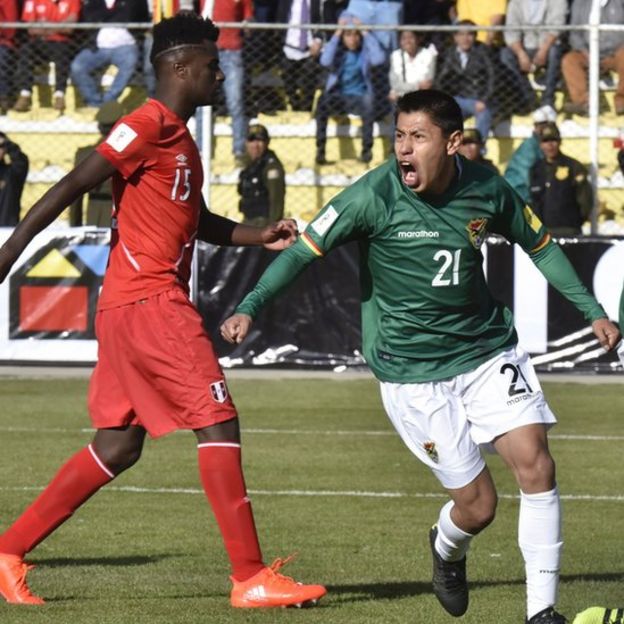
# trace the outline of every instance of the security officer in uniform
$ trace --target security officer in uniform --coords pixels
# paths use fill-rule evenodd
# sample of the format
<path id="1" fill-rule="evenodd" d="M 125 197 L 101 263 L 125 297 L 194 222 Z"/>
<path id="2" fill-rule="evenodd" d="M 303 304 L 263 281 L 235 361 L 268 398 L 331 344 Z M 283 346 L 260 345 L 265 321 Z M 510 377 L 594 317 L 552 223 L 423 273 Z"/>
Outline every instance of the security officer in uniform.
<path id="1" fill-rule="evenodd" d="M 246 147 L 249 163 L 239 174 L 238 191 L 240 197 L 239 210 L 243 215 L 243 223 L 261 227 L 283 218 L 285 193 L 285 173 L 282 163 L 273 151 L 268 149 L 270 139 L 266 127 L 260 124 L 251 124 L 248 129 Z"/>
<path id="2" fill-rule="evenodd" d="M 547 122 L 541 129 L 539 135 L 540 146 L 545 158 L 536 162 L 530 170 L 530 185 L 533 209 L 554 236 L 575 236 L 582 233 L 581 227 L 590 215 L 593 204 L 593 193 L 586 168 L 578 161 L 560 152 L 561 139 L 559 130 L 554 122 Z"/>
<path id="3" fill-rule="evenodd" d="M 77 199 L 70 207 L 70 226 L 90 225 L 100 227 L 110 227 L 112 208 L 112 185 L 110 177 L 99 185 L 90 190 L 87 196 L 87 209 L 86 220 L 83 219 L 83 196 Z M 79 148 L 75 155 L 75 166 L 83 161 L 108 135 L 117 121 L 124 115 L 124 108 L 116 101 L 109 101 L 102 104 L 95 116 L 100 136 L 97 144 Z"/>

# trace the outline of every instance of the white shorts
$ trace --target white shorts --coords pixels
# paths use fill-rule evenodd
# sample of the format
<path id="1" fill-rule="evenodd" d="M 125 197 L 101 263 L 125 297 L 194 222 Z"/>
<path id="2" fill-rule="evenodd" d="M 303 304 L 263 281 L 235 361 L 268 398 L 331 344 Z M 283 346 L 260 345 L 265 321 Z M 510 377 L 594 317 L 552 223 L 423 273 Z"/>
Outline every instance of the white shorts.
<path id="1" fill-rule="evenodd" d="M 448 489 L 461 488 L 475 479 L 486 466 L 478 445 L 486 445 L 502 434 L 522 426 L 539 423 L 549 425 L 556 423 L 556 419 L 547 404 L 528 354 L 518 347 L 499 354 L 472 371 L 444 381 L 407 384 L 381 382 L 381 396 L 386 411 L 395 428 L 409 449 L 424 463 L 430 467 L 443 486 Z"/>

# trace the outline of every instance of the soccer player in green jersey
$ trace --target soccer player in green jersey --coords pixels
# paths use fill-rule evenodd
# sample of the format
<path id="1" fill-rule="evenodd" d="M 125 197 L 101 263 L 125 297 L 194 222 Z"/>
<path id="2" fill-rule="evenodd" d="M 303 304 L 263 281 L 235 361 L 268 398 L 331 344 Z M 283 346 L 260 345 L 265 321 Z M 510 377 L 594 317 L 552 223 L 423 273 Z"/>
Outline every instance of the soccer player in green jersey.
<path id="1" fill-rule="evenodd" d="M 548 448 L 547 429 L 557 421 L 546 403 L 528 355 L 519 347 L 510 310 L 492 297 L 483 274 L 481 246 L 489 233 L 498 234 L 521 246 L 552 285 L 584 313 L 604 349 L 613 349 L 621 336 L 594 297 L 590 295 L 543 225 L 502 177 L 458 155 L 462 139 L 462 113 L 452 97 L 437 90 L 420 90 L 405 95 L 397 101 L 395 155 L 336 196 L 311 222 L 299 240 L 272 263 L 255 287 L 220 328 L 225 339 L 240 344 L 262 306 L 283 289 L 313 260 L 350 239 L 359 241 L 363 347 L 364 356 L 381 385 L 382 401 L 391 421 L 409 449 L 433 471 L 450 496 L 429 536 L 433 559 L 433 591 L 445 609 L 456 617 L 467 611 L 466 555 L 472 538 L 493 520 L 498 499 L 494 484 L 478 445 L 491 444 L 509 466 L 520 488 L 519 543 L 525 563 L 527 582 L 527 621 L 531 624 L 564 624 L 565 618 L 555 611 L 562 544 L 560 500 L 555 478 L 555 465 Z"/>

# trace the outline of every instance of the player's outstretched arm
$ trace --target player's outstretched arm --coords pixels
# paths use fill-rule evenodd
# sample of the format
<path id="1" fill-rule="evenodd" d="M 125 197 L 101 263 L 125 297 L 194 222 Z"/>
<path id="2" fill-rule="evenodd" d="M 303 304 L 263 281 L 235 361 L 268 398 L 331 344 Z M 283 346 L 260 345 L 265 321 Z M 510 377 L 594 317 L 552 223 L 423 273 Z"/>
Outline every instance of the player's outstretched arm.
<path id="1" fill-rule="evenodd" d="M 244 225 L 208 211 L 202 199 L 202 207 L 198 229 L 198 238 L 206 242 L 217 245 L 234 246 L 261 246 L 273 250 L 282 250 L 290 246 L 297 240 L 298 230 L 296 221 L 292 219 L 284 219 L 262 228 Z"/>
<path id="2" fill-rule="evenodd" d="M 240 313 L 236 313 L 224 321 L 220 328 L 221 336 L 228 342 L 235 344 L 240 344 L 246 337 L 253 322 L 252 318 L 248 315 Z"/>
<path id="3" fill-rule="evenodd" d="M 5 279 L 14 263 L 31 240 L 41 231 L 56 219 L 66 207 L 73 203 L 80 196 L 109 177 L 115 172 L 115 168 L 102 156 L 97 152 L 93 152 L 80 164 L 44 194 L 42 198 L 35 203 L 22 221 L 18 224 L 9 238 L 0 249 L 0 283 Z"/>

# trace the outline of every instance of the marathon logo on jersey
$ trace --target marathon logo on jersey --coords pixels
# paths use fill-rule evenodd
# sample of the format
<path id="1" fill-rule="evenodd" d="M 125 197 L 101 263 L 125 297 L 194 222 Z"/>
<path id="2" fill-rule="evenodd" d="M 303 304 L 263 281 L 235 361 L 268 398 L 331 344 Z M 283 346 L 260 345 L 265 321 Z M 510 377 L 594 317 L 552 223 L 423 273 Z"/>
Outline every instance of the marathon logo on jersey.
<path id="1" fill-rule="evenodd" d="M 425 238 L 439 238 L 440 236 L 438 231 L 417 230 L 415 231 L 399 231 L 397 235 L 399 239 L 409 239 L 418 238 L 416 239 Z"/>
<path id="2" fill-rule="evenodd" d="M 217 382 L 210 384 L 210 388 L 212 396 L 214 400 L 220 403 L 224 403 L 228 397 L 228 393 L 227 388 L 225 382 L 222 380 Z"/>
<path id="3" fill-rule="evenodd" d="M 122 152 L 137 136 L 137 134 L 131 127 L 124 123 L 120 123 L 111 133 L 106 140 L 106 143 L 110 145 L 116 152 Z"/>
<path id="4" fill-rule="evenodd" d="M 468 232 L 471 244 L 477 249 L 480 249 L 487 237 L 487 226 L 488 222 L 487 218 L 481 217 L 483 218 L 477 218 L 470 220 L 466 228 Z"/>
<path id="5" fill-rule="evenodd" d="M 338 213 L 335 208 L 331 205 L 329 205 L 325 212 L 311 223 L 310 225 L 319 236 L 323 236 L 329 229 L 338 217 Z"/>

